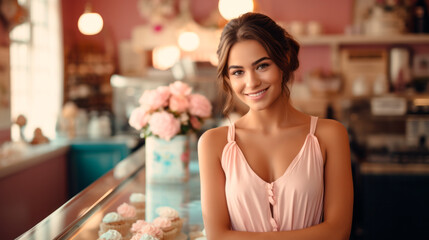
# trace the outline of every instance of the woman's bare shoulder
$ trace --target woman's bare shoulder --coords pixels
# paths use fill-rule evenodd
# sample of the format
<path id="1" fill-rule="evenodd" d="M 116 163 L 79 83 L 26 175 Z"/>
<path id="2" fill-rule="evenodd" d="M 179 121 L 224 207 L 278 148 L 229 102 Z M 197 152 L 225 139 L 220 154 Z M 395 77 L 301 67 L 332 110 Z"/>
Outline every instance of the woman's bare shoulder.
<path id="1" fill-rule="evenodd" d="M 206 131 L 202 134 L 198 141 L 198 146 L 199 152 L 201 151 L 206 152 L 210 152 L 211 154 L 215 154 L 218 156 L 220 156 L 225 145 L 226 145 L 227 141 L 228 128 L 227 126 L 223 126 L 221 127 L 213 128 Z"/>
<path id="2" fill-rule="evenodd" d="M 348 133 L 346 129 L 343 124 L 338 121 L 330 119 L 319 119 L 317 125 L 315 134 L 319 140 L 319 141 L 323 148 L 338 147 L 343 147 L 349 144 Z"/>
<path id="3" fill-rule="evenodd" d="M 320 118 L 317 123 L 316 132 L 316 134 L 320 135 L 322 137 L 326 136 L 327 137 L 332 137 L 332 134 L 342 134 L 347 133 L 347 131 L 343 124 L 336 120 L 328 119 L 324 119 Z"/>

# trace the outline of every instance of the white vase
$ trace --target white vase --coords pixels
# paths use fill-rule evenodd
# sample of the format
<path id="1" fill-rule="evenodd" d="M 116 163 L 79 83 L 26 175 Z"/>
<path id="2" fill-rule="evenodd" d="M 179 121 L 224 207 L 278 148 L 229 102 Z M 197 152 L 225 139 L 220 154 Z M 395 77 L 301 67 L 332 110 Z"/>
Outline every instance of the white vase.
<path id="1" fill-rule="evenodd" d="M 177 135 L 169 141 L 152 136 L 145 139 L 146 176 L 146 182 L 151 183 L 183 182 L 187 181 L 189 177 L 189 139 L 187 135 Z"/>

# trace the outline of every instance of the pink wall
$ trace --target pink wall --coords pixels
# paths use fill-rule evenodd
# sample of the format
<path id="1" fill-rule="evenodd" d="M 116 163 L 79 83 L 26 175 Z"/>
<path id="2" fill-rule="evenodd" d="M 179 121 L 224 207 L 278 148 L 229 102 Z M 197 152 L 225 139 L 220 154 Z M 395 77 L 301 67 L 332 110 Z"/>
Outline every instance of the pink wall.
<path id="1" fill-rule="evenodd" d="M 323 25 L 327 33 L 339 33 L 343 32 L 344 28 L 352 22 L 352 12 L 353 0 L 290 0 L 286 1 L 282 0 L 257 0 L 258 11 L 271 16 L 274 20 L 289 21 L 293 20 L 306 21 L 313 20 L 320 21 Z M 131 38 L 131 29 L 138 25 L 144 24 L 148 21 L 140 16 L 137 7 L 138 0 L 116 1 L 118 0 L 92 0 L 93 10 L 101 14 L 105 22 L 106 30 L 110 31 L 114 39 L 118 41 Z M 84 36 L 78 32 L 77 25 L 77 20 L 84 10 L 84 7 L 87 0 L 62 0 L 63 8 L 63 14 L 64 36 L 66 41 L 71 40 L 67 37 L 78 40 L 87 40 L 100 39 L 103 35 L 89 36 Z M 218 0 L 190 0 L 192 14 L 197 21 L 202 20 L 209 15 L 212 11 L 217 9 Z"/>
<path id="2" fill-rule="evenodd" d="M 131 29 L 137 25 L 143 24 L 147 21 L 140 16 L 137 10 L 137 4 L 138 0 L 116 1 L 118 0 L 91 0 L 93 11 L 98 12 L 103 17 L 104 23 L 103 31 L 99 34 L 92 36 L 87 36 L 83 35 L 78 31 L 77 22 L 80 16 L 84 11 L 87 0 L 62 0 L 62 8 L 64 32 L 64 40 L 65 46 L 81 41 L 103 41 L 106 37 L 112 39 L 116 44 L 120 41 L 131 37 Z"/>
<path id="3" fill-rule="evenodd" d="M 17 237 L 34 226 L 67 201 L 67 161 L 65 153 L 55 157 L 28 169 L 7 176 L 0 179 L 0 234 L 2 239 L 13 239 Z"/>
<path id="4" fill-rule="evenodd" d="M 137 9 L 137 4 L 138 0 L 119 1 L 115 0 L 92 0 L 93 10 L 101 14 L 105 23 L 102 33 L 94 36 L 85 36 L 79 33 L 77 26 L 78 19 L 84 10 L 84 5 L 88 0 L 62 0 L 63 8 L 64 44 L 66 51 L 72 44 L 93 41 L 104 45 L 103 40 L 110 40 L 116 49 L 120 41 L 131 39 L 131 32 L 134 27 L 140 25 L 147 23 L 147 20 L 141 17 Z M 312 20 L 319 21 L 323 26 L 326 33 L 342 33 L 347 25 L 351 24 L 352 18 L 353 0 L 290 0 L 286 1 L 282 0 L 257 0 L 257 11 L 269 15 L 275 20 L 288 22 L 294 20 L 306 22 Z M 304 72 L 315 67 L 320 67 L 324 69 L 330 69 L 329 53 L 326 47 L 313 47 L 309 48 L 303 48 L 301 54 L 301 68 L 299 72 Z M 197 22 L 203 21 L 212 11 L 217 10 L 218 0 L 190 0 L 192 14 Z"/>
<path id="5" fill-rule="evenodd" d="M 351 24 L 352 20 L 353 0 L 292 0 L 285 1 L 283 0 L 272 0 L 266 1 L 258 0 L 259 4 L 260 12 L 264 13 L 276 20 L 286 21 L 290 21 L 294 20 L 306 22 L 311 20 L 318 21 L 322 24 L 327 34 L 328 33 L 342 33 L 347 25 Z"/>

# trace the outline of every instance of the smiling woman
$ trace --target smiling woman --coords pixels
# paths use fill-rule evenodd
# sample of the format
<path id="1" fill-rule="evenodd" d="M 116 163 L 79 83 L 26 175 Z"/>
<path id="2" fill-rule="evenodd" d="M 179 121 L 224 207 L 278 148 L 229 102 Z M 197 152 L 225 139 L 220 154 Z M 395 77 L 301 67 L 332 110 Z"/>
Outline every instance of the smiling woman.
<path id="1" fill-rule="evenodd" d="M 348 239 L 350 234 L 353 204 L 353 192 L 350 155 L 347 132 L 341 124 L 332 120 L 322 119 L 302 113 L 294 108 L 290 101 L 288 84 L 299 64 L 298 57 L 299 45 L 286 31 L 265 15 L 256 13 L 247 13 L 229 22 L 223 30 L 218 50 L 219 63 L 218 68 L 218 78 L 228 97 L 224 113 L 228 113 L 235 96 L 249 107 L 249 111 L 229 126 L 208 130 L 200 138 L 198 148 L 201 182 L 201 198 L 203 218 L 208 239 L 299 239 Z"/>

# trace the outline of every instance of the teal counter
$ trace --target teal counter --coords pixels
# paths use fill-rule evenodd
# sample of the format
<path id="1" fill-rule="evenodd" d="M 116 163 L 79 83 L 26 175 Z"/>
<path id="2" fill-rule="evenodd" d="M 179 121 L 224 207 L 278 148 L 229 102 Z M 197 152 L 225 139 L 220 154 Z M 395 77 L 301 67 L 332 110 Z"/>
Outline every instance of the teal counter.
<path id="1" fill-rule="evenodd" d="M 130 152 L 130 149 L 125 142 L 121 141 L 81 141 L 79 142 L 74 142 L 70 145 L 70 149 L 68 158 L 69 190 L 69 197 L 74 196 L 110 170 L 117 164 L 128 156 Z"/>

